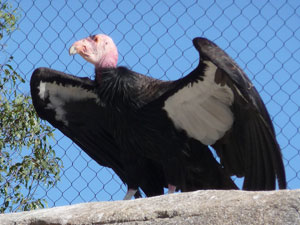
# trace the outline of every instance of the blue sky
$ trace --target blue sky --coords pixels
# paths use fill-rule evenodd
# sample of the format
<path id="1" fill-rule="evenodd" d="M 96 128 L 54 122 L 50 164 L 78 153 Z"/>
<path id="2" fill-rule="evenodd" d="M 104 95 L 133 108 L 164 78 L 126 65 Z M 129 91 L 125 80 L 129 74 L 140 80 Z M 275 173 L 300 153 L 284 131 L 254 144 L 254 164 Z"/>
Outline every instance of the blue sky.
<path id="1" fill-rule="evenodd" d="M 72 57 L 68 55 L 68 49 L 74 41 L 92 34 L 103 33 L 108 34 L 113 38 L 119 49 L 119 65 L 124 65 L 138 72 L 166 80 L 174 80 L 188 73 L 198 64 L 198 54 L 190 41 L 195 37 L 202 36 L 214 41 L 231 56 L 244 70 L 259 91 L 273 119 L 279 143 L 282 148 L 287 175 L 289 189 L 300 188 L 300 178 L 298 174 L 300 170 L 300 111 L 300 9 L 300 2 L 296 0 L 283 1 L 250 0 L 238 1 L 223 0 L 189 1 L 174 1 L 170 0 L 160 1 L 116 1 L 81 1 L 77 0 L 67 1 L 24 1 L 14 0 L 12 5 L 20 9 L 21 16 L 18 29 L 9 37 L 3 40 L 7 46 L 5 50 L 10 55 L 14 55 L 14 64 L 18 73 L 28 81 L 19 87 L 20 93 L 29 94 L 29 80 L 34 69 L 43 66 L 80 76 L 93 76 L 93 66 L 88 64 L 79 56 Z M 123 199 L 125 188 L 111 171 L 99 166 L 69 140 L 59 132 L 55 132 L 56 141 L 53 142 L 57 155 L 63 159 L 64 165 L 61 182 L 47 193 L 41 187 L 38 193 L 46 198 L 50 206 L 71 204 L 90 201 L 114 200 Z"/>

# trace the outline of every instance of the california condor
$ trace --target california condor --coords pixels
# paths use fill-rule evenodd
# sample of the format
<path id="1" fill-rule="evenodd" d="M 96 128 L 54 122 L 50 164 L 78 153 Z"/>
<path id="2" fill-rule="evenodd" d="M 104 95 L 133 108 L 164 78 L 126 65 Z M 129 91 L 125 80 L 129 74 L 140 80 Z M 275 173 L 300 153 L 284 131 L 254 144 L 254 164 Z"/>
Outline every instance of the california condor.
<path id="1" fill-rule="evenodd" d="M 140 165 L 133 163 L 137 160 L 148 162 L 152 165 L 143 171 L 145 176 L 157 177 L 151 168 L 156 168 L 160 177 L 157 182 L 159 187 L 168 184 L 169 192 L 173 192 L 176 187 L 184 191 L 200 189 L 232 189 L 236 188 L 229 176 L 245 177 L 243 190 L 271 190 L 276 188 L 276 179 L 280 189 L 286 188 L 285 173 L 281 154 L 270 117 L 258 93 L 248 78 L 233 60 L 221 49 L 212 42 L 204 38 L 195 38 L 192 42 L 200 54 L 199 66 L 188 75 L 176 81 L 161 81 L 132 71 L 124 67 L 117 67 L 118 51 L 110 37 L 101 34 L 88 37 L 74 43 L 70 49 L 70 54 L 78 53 L 85 59 L 95 65 L 96 79 L 92 80 L 85 78 L 79 78 L 46 68 L 39 68 L 32 74 L 31 85 L 33 103 L 40 117 L 47 120 L 64 133 L 101 164 L 113 168 L 125 183 L 128 183 L 127 176 L 136 177 L 135 174 Z M 215 159 L 209 149 L 209 145 L 213 147 L 220 158 L 220 165 Z M 136 186 L 140 187 L 141 181 L 135 181 Z M 120 166 L 112 167 L 117 161 Z M 124 174 L 123 179 L 119 174 Z"/>

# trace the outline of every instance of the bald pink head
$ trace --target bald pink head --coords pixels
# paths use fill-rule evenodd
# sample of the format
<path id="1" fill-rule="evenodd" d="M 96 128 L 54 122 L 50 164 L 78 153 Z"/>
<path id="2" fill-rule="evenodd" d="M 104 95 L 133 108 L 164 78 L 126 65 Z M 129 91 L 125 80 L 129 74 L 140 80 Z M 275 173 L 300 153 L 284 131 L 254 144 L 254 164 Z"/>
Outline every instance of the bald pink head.
<path id="1" fill-rule="evenodd" d="M 69 51 L 70 55 L 76 54 L 77 53 L 81 55 L 84 59 L 91 63 L 95 65 L 96 68 L 115 68 L 117 65 L 118 57 L 118 53 L 117 48 L 113 41 L 109 36 L 103 34 L 100 34 L 92 36 L 80 40 L 76 42 L 70 47 Z"/>

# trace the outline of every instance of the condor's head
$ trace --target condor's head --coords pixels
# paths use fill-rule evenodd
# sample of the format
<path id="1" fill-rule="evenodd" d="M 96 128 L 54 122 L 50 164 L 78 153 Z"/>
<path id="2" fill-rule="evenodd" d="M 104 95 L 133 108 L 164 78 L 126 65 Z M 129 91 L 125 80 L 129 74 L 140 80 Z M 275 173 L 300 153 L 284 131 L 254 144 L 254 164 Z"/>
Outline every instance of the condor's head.
<path id="1" fill-rule="evenodd" d="M 69 51 L 70 55 L 79 54 L 86 60 L 91 63 L 94 64 L 96 69 L 111 68 L 115 68 L 117 65 L 118 57 L 118 53 L 117 48 L 113 41 L 109 36 L 103 34 L 99 34 L 97 35 L 93 35 L 75 42 L 70 48 Z"/>

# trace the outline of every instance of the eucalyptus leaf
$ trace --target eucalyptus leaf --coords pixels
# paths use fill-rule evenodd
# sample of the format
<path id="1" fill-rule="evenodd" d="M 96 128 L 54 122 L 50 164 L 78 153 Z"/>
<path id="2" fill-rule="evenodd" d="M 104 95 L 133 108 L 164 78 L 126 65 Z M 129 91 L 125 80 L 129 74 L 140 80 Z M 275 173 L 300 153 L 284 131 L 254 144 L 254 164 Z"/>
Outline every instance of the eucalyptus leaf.
<path id="1" fill-rule="evenodd" d="M 47 207 L 47 200 L 34 196 L 38 186 L 43 186 L 44 189 L 50 188 L 57 183 L 62 165 L 61 160 L 54 155 L 52 148 L 49 144 L 48 139 L 53 137 L 53 128 L 44 123 L 42 123 L 36 114 L 31 102 L 31 98 L 18 93 L 18 85 L 26 82 L 15 70 L 11 64 L 14 56 L 7 56 L 8 60 L 2 65 L 0 65 L 0 163 L 0 212 L 7 212 L 29 210 Z M 19 16 L 19 9 L 13 9 L 9 2 L 0 0 L 0 40 L 4 35 L 8 35 L 16 29 Z M 1 47 L 0 52 L 1 56 L 6 54 Z"/>

